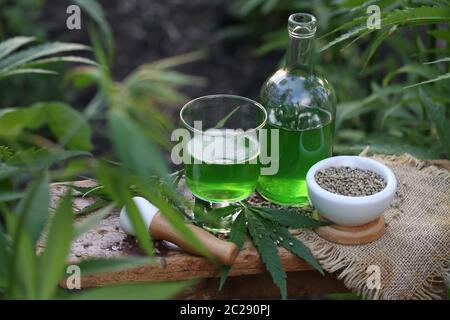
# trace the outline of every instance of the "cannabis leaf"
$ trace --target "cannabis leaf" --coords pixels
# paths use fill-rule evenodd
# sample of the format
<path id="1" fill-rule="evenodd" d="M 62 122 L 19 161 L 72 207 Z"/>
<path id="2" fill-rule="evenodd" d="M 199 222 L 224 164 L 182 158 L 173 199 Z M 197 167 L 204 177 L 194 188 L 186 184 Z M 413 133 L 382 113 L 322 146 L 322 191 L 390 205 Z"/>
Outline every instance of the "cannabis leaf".
<path id="1" fill-rule="evenodd" d="M 327 225 L 329 223 L 317 220 L 312 218 L 307 215 L 292 210 L 272 208 L 254 207 L 248 207 L 251 211 L 255 212 L 264 218 L 272 221 L 284 226 L 292 228 L 310 228 L 312 229 Z"/>
<path id="2" fill-rule="evenodd" d="M 82 194 L 82 197 L 90 196 L 95 197 L 97 197 L 104 200 L 111 201 L 113 200 L 111 198 L 105 190 L 103 186 L 99 185 L 94 186 L 90 187 L 85 187 L 73 185 L 71 185 L 65 184 L 67 185 L 62 185 L 64 186 L 72 189 Z"/>
<path id="3" fill-rule="evenodd" d="M 170 174 L 166 177 L 162 179 L 162 183 L 165 183 L 172 186 L 177 186 L 179 182 L 183 176 L 185 171 L 184 169 L 181 169 Z"/>
<path id="4" fill-rule="evenodd" d="M 403 27 L 416 26 L 426 24 L 436 24 L 448 21 L 450 14 L 450 9 L 447 7 L 443 7 L 421 6 L 423 7 L 399 9 L 383 14 L 381 18 L 381 25 L 383 31 L 394 26 Z M 374 32 L 375 29 L 369 29 L 363 18 L 361 17 L 349 23 L 347 27 L 351 28 L 350 30 L 336 38 L 323 47 L 320 51 L 323 51 L 335 45 L 351 38 L 357 37 L 359 39 L 368 34 Z M 328 34 L 333 33 L 344 28 L 340 27 Z M 357 25 L 362 22 L 364 22 L 360 25 Z"/>
<path id="5" fill-rule="evenodd" d="M 93 203 L 75 212 L 77 216 L 81 216 L 86 215 L 92 212 L 100 209 L 105 207 L 112 202 L 105 200 L 101 198 L 99 198 Z"/>
<path id="6" fill-rule="evenodd" d="M 209 210 L 203 207 L 201 208 L 197 205 L 195 212 L 195 224 L 200 225 L 207 225 L 215 227 L 220 227 L 221 223 L 222 223 L 223 219 L 228 218 L 242 210 L 241 206 L 234 205 L 230 205 L 225 207 Z"/>
<path id="7" fill-rule="evenodd" d="M 261 258 L 272 277 L 273 281 L 279 288 L 281 292 L 282 299 L 286 299 L 287 295 L 286 274 L 279 258 L 276 244 L 274 242 L 270 234 L 265 227 L 261 217 L 260 217 L 252 211 L 246 208 L 244 212 L 248 222 L 248 229 L 253 242 L 256 247 L 257 248 Z"/>
<path id="8" fill-rule="evenodd" d="M 320 265 L 314 257 L 306 247 L 285 228 L 271 221 L 265 220 L 265 225 L 267 232 L 271 234 L 273 241 L 280 245 L 300 258 L 307 262 L 323 275 L 324 275 L 324 272 Z"/>
<path id="9" fill-rule="evenodd" d="M 244 244 L 247 233 L 247 223 L 245 218 L 245 214 L 241 213 L 236 218 L 231 227 L 230 236 L 230 241 L 235 243 L 239 251 L 241 250 Z M 230 267 L 228 266 L 223 268 L 220 281 L 219 290 L 222 290 L 229 273 Z"/>
<path id="10" fill-rule="evenodd" d="M 280 288 L 282 298 L 285 299 L 287 295 L 286 274 L 281 263 L 278 253 L 277 246 L 283 247 L 308 263 L 323 275 L 324 272 L 320 265 L 308 249 L 294 236 L 290 233 L 289 228 L 316 228 L 324 225 L 328 225 L 328 223 L 316 220 L 301 211 L 282 209 L 251 206 L 246 203 L 239 203 L 240 207 L 235 205 L 228 209 L 224 208 L 203 211 L 203 216 L 214 215 L 224 215 L 235 212 L 239 214 L 231 226 L 230 237 L 230 241 L 234 242 L 241 251 L 248 230 L 250 236 L 275 284 Z M 219 290 L 222 289 L 229 273 L 230 267 L 223 267 L 221 276 Z"/>
<path id="11" fill-rule="evenodd" d="M 101 206 L 102 209 L 96 212 L 76 226 L 76 231 L 75 229 L 76 236 L 78 236 L 88 231 L 94 226 L 98 224 L 102 220 L 110 214 L 112 209 L 113 209 L 113 204 L 109 204 L 109 205 L 102 207 Z M 98 201 L 102 201 L 104 200 L 100 200 Z"/>

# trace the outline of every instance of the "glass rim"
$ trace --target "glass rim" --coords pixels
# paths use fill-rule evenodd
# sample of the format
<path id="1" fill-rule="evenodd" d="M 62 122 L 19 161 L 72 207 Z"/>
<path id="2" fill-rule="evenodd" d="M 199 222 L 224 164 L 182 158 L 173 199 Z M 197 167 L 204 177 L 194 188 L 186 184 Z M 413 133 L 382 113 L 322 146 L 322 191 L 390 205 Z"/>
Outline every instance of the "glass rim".
<path id="1" fill-rule="evenodd" d="M 257 107 L 263 112 L 264 116 L 263 120 L 257 127 L 246 130 L 241 134 L 246 134 L 257 131 L 261 129 L 266 125 L 268 117 L 267 112 L 263 106 L 259 103 L 251 99 L 242 96 L 230 94 L 215 94 L 202 96 L 191 100 L 184 105 L 181 109 L 179 115 L 181 121 L 186 128 L 195 133 L 200 133 L 204 134 L 206 131 L 197 129 L 188 124 L 183 116 L 183 112 L 188 108 L 194 103 L 203 100 L 219 98 L 229 98 L 239 100 L 243 100 L 252 104 Z"/>

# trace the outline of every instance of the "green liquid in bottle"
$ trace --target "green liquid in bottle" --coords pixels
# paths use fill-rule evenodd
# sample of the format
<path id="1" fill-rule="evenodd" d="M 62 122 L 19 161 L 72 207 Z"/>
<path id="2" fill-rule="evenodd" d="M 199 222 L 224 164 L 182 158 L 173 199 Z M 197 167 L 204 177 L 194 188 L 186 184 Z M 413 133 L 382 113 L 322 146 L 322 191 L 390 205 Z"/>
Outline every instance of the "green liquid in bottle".
<path id="1" fill-rule="evenodd" d="M 334 128 L 331 114 L 327 112 L 316 109 L 311 109 L 307 114 L 309 122 L 313 121 L 310 128 L 302 130 L 295 130 L 285 129 L 272 125 L 268 125 L 268 130 L 279 129 L 279 145 L 278 174 L 271 176 L 260 176 L 258 187 L 258 191 L 263 197 L 272 202 L 284 205 L 296 205 L 305 203 L 309 201 L 306 183 L 306 175 L 311 166 L 317 162 L 332 155 L 333 137 Z M 268 148 L 270 151 L 270 138 Z"/>
<path id="2" fill-rule="evenodd" d="M 251 138 L 247 138 L 245 145 L 235 144 L 237 138 L 224 136 L 216 136 L 213 140 L 208 142 L 200 136 L 194 137 L 188 144 L 187 151 L 190 155 L 191 159 L 191 164 L 185 164 L 187 185 L 195 196 L 203 200 L 216 203 L 241 201 L 252 194 L 256 187 L 260 171 L 260 167 L 256 162 L 259 152 L 259 146 L 257 141 Z M 222 147 L 223 152 L 216 153 L 208 151 L 214 149 L 216 146 L 218 151 Z M 195 159 L 203 162 L 198 164 L 194 163 Z M 195 143 L 199 148 L 194 148 Z"/>
<path id="3" fill-rule="evenodd" d="M 309 201 L 305 178 L 310 167 L 319 161 L 332 155 L 334 130 L 334 120 L 336 112 L 336 96 L 330 83 L 319 73 L 314 69 L 314 37 L 316 30 L 316 18 L 310 14 L 302 13 L 297 13 L 290 16 L 288 22 L 288 29 L 289 39 L 285 66 L 273 73 L 264 83 L 261 90 L 261 103 L 266 109 L 268 116 L 267 126 L 270 130 L 279 129 L 279 148 L 278 171 L 275 175 L 262 175 L 259 179 L 257 191 L 264 197 L 272 202 L 283 205 L 303 205 Z M 267 149 L 271 151 L 272 141 L 271 141 Z"/>

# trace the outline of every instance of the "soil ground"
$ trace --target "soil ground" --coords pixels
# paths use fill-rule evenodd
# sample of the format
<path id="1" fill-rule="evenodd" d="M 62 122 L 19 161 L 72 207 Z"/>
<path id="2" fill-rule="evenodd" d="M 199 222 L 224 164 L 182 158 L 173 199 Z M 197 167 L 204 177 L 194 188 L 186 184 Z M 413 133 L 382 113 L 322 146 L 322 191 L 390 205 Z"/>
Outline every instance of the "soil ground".
<path id="1" fill-rule="evenodd" d="M 113 70 L 116 77 L 120 80 L 136 67 L 143 63 L 198 50 L 206 50 L 208 54 L 205 59 L 192 63 L 181 68 L 184 72 L 204 77 L 209 81 L 205 87 L 184 87 L 184 92 L 191 97 L 217 93 L 232 93 L 258 99 L 260 86 L 266 77 L 273 72 L 280 57 L 276 54 L 264 57 L 256 57 L 252 51 L 257 44 L 249 43 L 248 39 L 237 39 L 225 41 L 218 41 L 217 33 L 223 28 L 236 22 L 228 10 L 229 1 L 213 0 L 192 0 L 188 1 L 176 0 L 100 0 L 105 10 L 107 19 L 113 30 L 116 47 L 116 56 Z M 71 41 L 87 42 L 85 30 L 77 31 L 66 31 L 65 24 L 67 3 L 63 1 L 48 1 L 44 11 L 46 19 L 50 25 L 50 38 Z"/>

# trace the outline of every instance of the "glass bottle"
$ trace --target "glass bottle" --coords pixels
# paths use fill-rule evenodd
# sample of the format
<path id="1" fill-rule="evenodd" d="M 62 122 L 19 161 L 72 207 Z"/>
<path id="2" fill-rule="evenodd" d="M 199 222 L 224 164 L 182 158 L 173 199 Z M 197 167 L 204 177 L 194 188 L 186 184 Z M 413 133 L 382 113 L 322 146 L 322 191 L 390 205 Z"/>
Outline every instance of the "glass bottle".
<path id="1" fill-rule="evenodd" d="M 261 101 L 267 112 L 268 145 L 267 150 L 271 150 L 271 137 L 270 130 L 279 129 L 279 156 L 274 158 L 278 166 L 278 172 L 273 175 L 261 175 L 258 182 L 258 191 L 263 197 L 272 202 L 283 205 L 302 205 L 309 201 L 305 178 L 309 168 L 317 162 L 332 155 L 336 104 L 336 97 L 333 88 L 324 77 L 315 73 L 314 68 L 314 38 L 316 30 L 316 18 L 310 14 L 302 13 L 297 13 L 290 16 L 288 22 L 289 41 L 287 51 L 285 66 L 277 71 L 266 80 L 261 90 Z"/>

